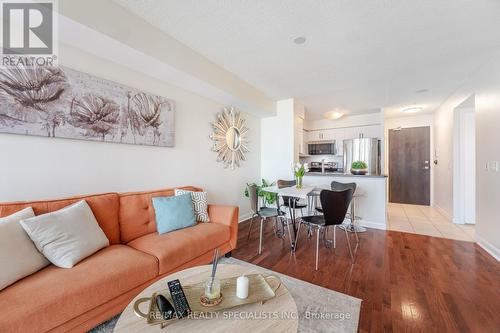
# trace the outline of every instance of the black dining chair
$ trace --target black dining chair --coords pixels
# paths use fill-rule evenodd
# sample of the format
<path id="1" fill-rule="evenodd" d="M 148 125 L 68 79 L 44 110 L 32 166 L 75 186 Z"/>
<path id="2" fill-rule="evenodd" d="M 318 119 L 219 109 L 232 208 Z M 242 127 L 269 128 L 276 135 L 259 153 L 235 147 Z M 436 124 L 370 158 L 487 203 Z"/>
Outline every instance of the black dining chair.
<path id="1" fill-rule="evenodd" d="M 316 271 L 318 268 L 320 233 L 323 232 L 323 236 L 326 243 L 326 231 L 331 227 L 335 230 L 336 226 L 341 225 L 344 221 L 354 192 L 352 188 L 349 188 L 341 191 L 322 190 L 320 194 L 320 201 L 323 209 L 323 215 L 318 215 L 306 216 L 299 219 L 299 225 L 295 245 L 296 248 L 301 225 L 304 224 L 312 228 L 316 228 L 316 258 L 315 263 Z M 347 243 L 352 262 L 354 263 L 354 259 L 349 237 L 347 230 L 344 230 L 346 235 Z"/>
<path id="2" fill-rule="evenodd" d="M 252 215 L 248 234 L 247 239 L 249 239 L 253 223 L 254 217 L 260 217 L 260 225 L 259 248 L 259 255 L 262 251 L 263 229 L 263 224 L 266 219 L 271 218 L 275 218 L 275 234 L 278 235 L 276 229 L 280 223 L 279 222 L 280 219 L 282 228 L 288 225 L 288 232 L 291 246 L 293 242 L 292 238 L 289 224 L 284 217 L 287 215 L 280 209 L 279 202 L 277 202 L 277 208 L 269 207 L 259 207 L 258 201 L 257 186 L 255 185 L 248 185 L 248 190 L 252 212 Z M 281 235 L 285 236 L 284 229 Z"/>
<path id="3" fill-rule="evenodd" d="M 331 190 L 334 191 L 342 191 L 348 189 L 352 189 L 354 194 L 355 193 L 357 186 L 357 184 L 353 182 L 349 183 L 343 183 L 335 181 L 331 181 Z M 354 197 L 353 199 L 348 210 L 349 211 L 346 215 L 346 218 L 350 220 L 351 224 L 355 225 L 354 224 L 355 222 L 353 218 L 355 214 L 354 209 Z M 353 228 L 356 238 L 357 243 L 359 243 L 359 240 L 356 228 Z M 322 213 L 323 212 L 322 207 L 316 207 L 316 210 Z M 335 248 L 335 229 L 334 231 L 334 237 L 333 242 Z M 341 230 L 343 227 L 342 225 Z"/>
<path id="4" fill-rule="evenodd" d="M 288 208 L 290 213 L 290 217 L 294 220 L 295 220 L 295 212 L 296 210 L 300 210 L 301 214 L 302 217 L 303 215 L 303 209 L 308 207 L 306 203 L 304 203 L 300 202 L 298 198 L 290 197 L 286 196 L 282 196 L 283 202 L 283 206 Z M 296 185 L 296 180 L 278 180 L 277 183 L 277 187 L 281 189 L 282 188 L 290 187 Z"/>

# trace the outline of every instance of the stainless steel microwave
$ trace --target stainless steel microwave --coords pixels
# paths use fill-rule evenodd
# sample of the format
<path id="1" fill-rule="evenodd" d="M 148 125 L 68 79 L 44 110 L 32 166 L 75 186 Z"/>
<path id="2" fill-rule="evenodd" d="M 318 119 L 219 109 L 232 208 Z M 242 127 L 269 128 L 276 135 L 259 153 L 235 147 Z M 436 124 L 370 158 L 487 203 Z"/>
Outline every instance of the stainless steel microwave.
<path id="1" fill-rule="evenodd" d="M 310 142 L 308 145 L 308 154 L 311 155 L 335 155 L 335 141 L 325 141 L 323 142 Z"/>

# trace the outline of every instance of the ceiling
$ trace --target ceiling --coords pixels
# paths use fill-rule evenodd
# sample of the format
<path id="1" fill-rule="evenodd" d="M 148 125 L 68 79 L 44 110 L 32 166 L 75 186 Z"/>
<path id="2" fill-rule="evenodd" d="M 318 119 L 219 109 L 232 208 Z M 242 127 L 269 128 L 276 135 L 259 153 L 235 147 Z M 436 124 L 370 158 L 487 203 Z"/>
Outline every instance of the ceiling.
<path id="1" fill-rule="evenodd" d="M 357 0 L 269 0 L 261 1 L 239 0 L 114 0 L 119 4 L 257 88 L 276 100 L 293 97 L 306 106 L 309 119 L 320 119 L 325 111 L 341 109 L 350 114 L 370 113 L 381 109 L 389 116 L 401 115 L 401 108 L 414 105 L 422 106 L 424 113 L 432 112 L 466 80 L 500 45 L 500 0 L 379 0 L 375 1 Z M 307 38 L 305 44 L 297 45 L 292 40 L 303 35 Z"/>

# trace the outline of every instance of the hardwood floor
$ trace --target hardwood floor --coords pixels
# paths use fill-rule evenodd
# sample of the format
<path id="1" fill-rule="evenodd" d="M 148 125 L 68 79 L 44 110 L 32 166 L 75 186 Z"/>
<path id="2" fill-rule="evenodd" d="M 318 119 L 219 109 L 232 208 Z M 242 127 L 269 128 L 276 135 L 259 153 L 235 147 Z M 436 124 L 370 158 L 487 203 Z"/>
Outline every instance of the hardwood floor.
<path id="1" fill-rule="evenodd" d="M 247 237 L 249 222 L 240 223 L 239 237 L 237 249 L 232 252 L 234 257 L 306 281 L 362 299 L 359 332 L 500 332 L 500 264 L 482 249 L 473 243 L 393 231 L 369 230 L 359 235 L 360 242 L 356 250 L 356 264 L 351 265 L 344 232 L 337 229 L 337 249 L 329 249 L 320 244 L 320 266 L 318 271 L 314 270 L 315 237 L 307 238 L 304 228 L 299 236 L 298 249 L 294 255 L 290 251 L 288 238 L 280 239 L 273 235 L 273 221 L 268 221 L 265 228 L 262 254 L 258 256 L 259 227 L 255 222 L 249 241 Z M 356 244 L 353 235 L 351 244 Z"/>

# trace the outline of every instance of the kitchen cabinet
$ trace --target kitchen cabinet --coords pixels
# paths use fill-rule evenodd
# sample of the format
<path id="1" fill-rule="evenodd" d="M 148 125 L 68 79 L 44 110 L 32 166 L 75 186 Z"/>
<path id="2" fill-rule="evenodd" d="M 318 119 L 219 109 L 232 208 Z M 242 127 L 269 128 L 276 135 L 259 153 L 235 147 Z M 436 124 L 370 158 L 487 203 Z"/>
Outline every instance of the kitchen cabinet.
<path id="1" fill-rule="evenodd" d="M 343 141 L 345 138 L 345 128 L 336 128 L 335 130 L 334 128 L 335 136 L 335 141 L 336 155 L 343 155 Z"/>
<path id="2" fill-rule="evenodd" d="M 303 130 L 297 130 L 296 134 L 296 138 L 298 155 L 307 155 L 308 153 L 307 132 Z"/>
<path id="3" fill-rule="evenodd" d="M 379 138 L 380 140 L 381 134 L 381 126 L 379 125 L 372 125 L 370 126 L 365 126 L 360 129 L 360 133 L 362 133 L 364 138 Z"/>
<path id="4" fill-rule="evenodd" d="M 307 142 L 335 141 L 336 149 L 336 155 L 343 155 L 343 140 L 353 139 L 361 137 L 370 138 L 376 138 L 381 139 L 381 125 L 368 125 L 366 126 L 360 126 L 350 127 L 336 128 L 317 130 L 312 130 L 308 131 L 306 136 L 302 136 L 305 142 L 304 147 L 307 152 Z"/>
<path id="5" fill-rule="evenodd" d="M 336 129 L 327 129 L 322 131 L 323 133 L 323 140 L 327 141 L 331 141 L 335 140 L 336 136 Z"/>
<path id="6" fill-rule="evenodd" d="M 345 140 L 359 138 L 360 130 L 359 132 L 359 127 L 347 127 L 349 128 L 345 128 L 344 139 Z"/>
<path id="7" fill-rule="evenodd" d="M 308 136 L 309 141 L 322 141 L 324 136 L 324 131 L 320 130 L 314 130 L 309 132 L 309 138 Z"/>
<path id="8" fill-rule="evenodd" d="M 315 130 L 309 131 L 308 136 L 308 141 L 330 141 L 335 140 L 335 134 L 334 129 L 326 129 L 324 130 Z"/>
<path id="9" fill-rule="evenodd" d="M 370 126 L 365 126 L 353 127 L 345 128 L 345 139 L 353 139 L 362 137 L 367 138 L 379 138 L 380 140 L 381 134 L 381 126 L 379 125 L 368 125 Z"/>
<path id="10" fill-rule="evenodd" d="M 307 131 L 303 130 L 302 129 L 302 134 L 301 149 L 299 150 L 299 154 L 303 155 L 307 155 L 308 153 L 308 135 Z"/>
<path id="11" fill-rule="evenodd" d="M 295 162 L 298 162 L 300 156 L 308 154 L 308 149 L 309 133 L 304 130 L 304 119 L 298 115 L 294 116 L 294 153 L 295 159 L 294 157 Z"/>

